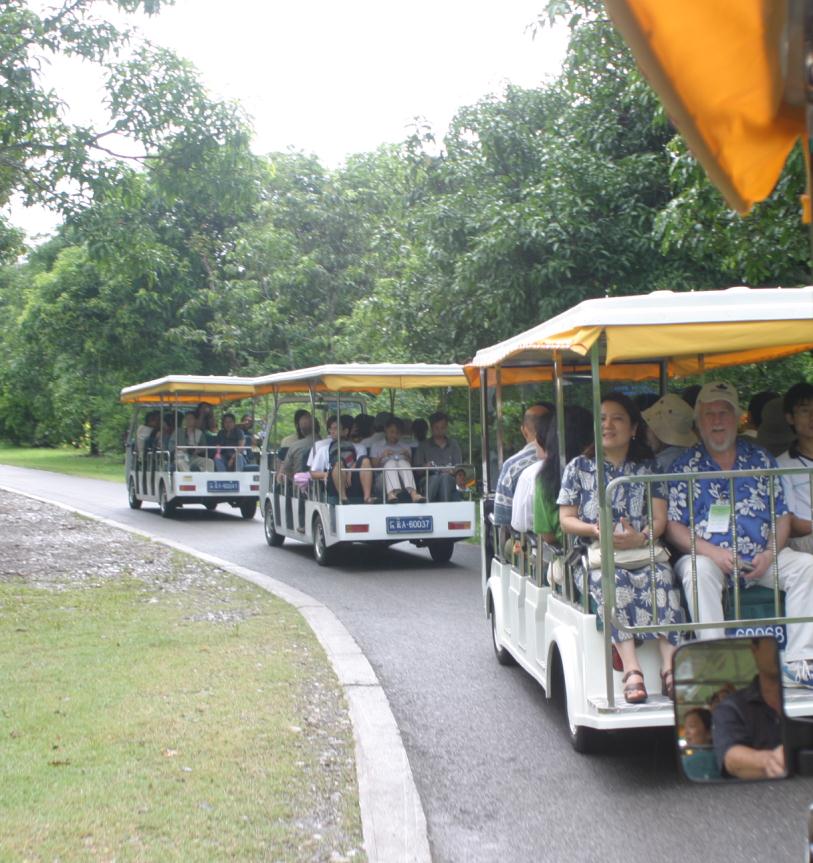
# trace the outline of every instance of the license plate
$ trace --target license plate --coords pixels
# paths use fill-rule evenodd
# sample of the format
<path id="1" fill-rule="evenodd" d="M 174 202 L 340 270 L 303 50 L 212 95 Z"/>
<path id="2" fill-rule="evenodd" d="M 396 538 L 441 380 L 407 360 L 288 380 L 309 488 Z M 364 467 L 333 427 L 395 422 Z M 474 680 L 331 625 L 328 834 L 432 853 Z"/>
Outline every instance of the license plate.
<path id="1" fill-rule="evenodd" d="M 216 480 L 214 481 L 207 481 L 207 492 L 238 492 L 240 489 L 240 485 L 239 481 Z"/>
<path id="2" fill-rule="evenodd" d="M 388 534 L 415 533 L 421 533 L 432 532 L 433 528 L 433 516 L 396 516 L 396 517 L 386 517 L 386 530 Z"/>

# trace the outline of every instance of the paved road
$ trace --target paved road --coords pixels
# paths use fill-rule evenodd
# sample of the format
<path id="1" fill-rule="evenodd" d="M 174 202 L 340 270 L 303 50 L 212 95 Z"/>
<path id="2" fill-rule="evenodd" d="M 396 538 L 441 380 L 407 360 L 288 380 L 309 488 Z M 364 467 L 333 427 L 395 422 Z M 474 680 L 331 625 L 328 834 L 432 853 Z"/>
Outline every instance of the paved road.
<path id="1" fill-rule="evenodd" d="M 704 787 L 682 783 L 675 771 L 671 732 L 662 730 L 607 736 L 603 752 L 589 756 L 574 754 L 567 741 L 563 716 L 535 682 L 517 668 L 498 667 L 491 650 L 489 629 L 481 610 L 477 549 L 459 544 L 449 567 L 434 567 L 426 552 L 402 545 L 382 553 L 358 548 L 333 570 L 318 569 L 307 548 L 293 544 L 272 550 L 265 544 L 260 518 L 246 523 L 228 509 L 212 514 L 193 507 L 172 520 L 162 520 L 150 505 L 137 512 L 128 509 L 123 485 L 0 466 L 0 484 L 52 499 L 132 525 L 266 573 L 316 597 L 332 609 L 358 641 L 379 676 L 400 727 L 426 813 L 434 859 L 440 863 L 508 861 L 594 861 L 628 863 L 716 861 L 802 861 L 808 804 L 813 801 L 813 781 L 805 778 L 776 783 Z"/>

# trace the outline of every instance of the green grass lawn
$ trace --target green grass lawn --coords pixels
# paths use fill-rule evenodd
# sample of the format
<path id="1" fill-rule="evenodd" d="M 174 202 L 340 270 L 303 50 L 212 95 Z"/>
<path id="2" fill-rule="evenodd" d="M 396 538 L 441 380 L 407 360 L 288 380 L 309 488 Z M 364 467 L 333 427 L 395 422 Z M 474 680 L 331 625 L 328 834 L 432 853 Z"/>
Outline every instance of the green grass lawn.
<path id="1" fill-rule="evenodd" d="M 49 448 L 22 448 L 0 442 L 0 463 L 22 467 L 46 470 L 72 475 L 124 482 L 124 455 L 114 456 L 105 455 L 93 457 L 72 447 Z"/>
<path id="2" fill-rule="evenodd" d="M 351 853 L 354 860 L 364 860 L 352 755 L 352 734 L 345 712 L 340 721 L 319 722 L 321 701 L 344 701 L 319 645 L 297 612 L 273 597 L 223 573 L 232 581 L 230 607 L 248 606 L 251 616 L 239 623 L 219 623 L 189 615 L 188 593 L 171 594 L 134 580 L 113 582 L 91 589 L 44 590 L 13 583 L 0 583 L 0 742 L 0 860 L 117 861 L 309 860 Z M 324 816 L 325 801 L 332 799 L 341 831 Z"/>

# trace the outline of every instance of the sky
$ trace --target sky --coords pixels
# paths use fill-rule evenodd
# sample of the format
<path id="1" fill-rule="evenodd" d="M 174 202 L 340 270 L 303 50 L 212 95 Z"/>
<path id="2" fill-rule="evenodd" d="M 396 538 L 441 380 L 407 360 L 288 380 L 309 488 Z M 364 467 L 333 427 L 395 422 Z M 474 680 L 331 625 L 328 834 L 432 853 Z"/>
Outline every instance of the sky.
<path id="1" fill-rule="evenodd" d="M 255 131 L 252 149 L 259 154 L 290 148 L 316 154 L 327 167 L 336 168 L 352 153 L 374 150 L 382 143 L 403 141 L 418 116 L 428 122 L 440 139 L 457 109 L 492 93 L 500 93 L 508 82 L 533 88 L 558 73 L 566 48 L 566 33 L 544 29 L 533 39 L 527 28 L 538 16 L 545 0 L 468 0 L 411 0 L 410 4 L 388 0 L 308 0 L 281 3 L 275 0 L 179 0 L 153 18 L 129 17 L 150 41 L 167 46 L 194 63 L 212 95 L 239 101 L 251 118 Z M 54 63 L 48 74 L 70 108 L 70 120 L 103 122 L 100 82 L 89 67 L 63 61 Z M 31 234 L 54 228 L 53 216 L 16 207 L 12 220 Z"/>

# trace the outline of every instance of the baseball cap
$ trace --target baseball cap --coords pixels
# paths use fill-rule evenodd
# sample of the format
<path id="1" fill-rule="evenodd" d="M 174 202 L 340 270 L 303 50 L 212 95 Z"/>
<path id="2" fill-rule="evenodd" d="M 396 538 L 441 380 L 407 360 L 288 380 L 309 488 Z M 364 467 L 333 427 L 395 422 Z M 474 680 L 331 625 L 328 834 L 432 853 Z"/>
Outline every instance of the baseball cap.
<path id="1" fill-rule="evenodd" d="M 731 383 L 723 381 L 708 382 L 703 386 L 697 396 L 695 407 L 696 415 L 702 402 L 724 401 L 730 404 L 738 416 L 742 412 L 739 403 L 738 395 L 736 389 Z"/>

